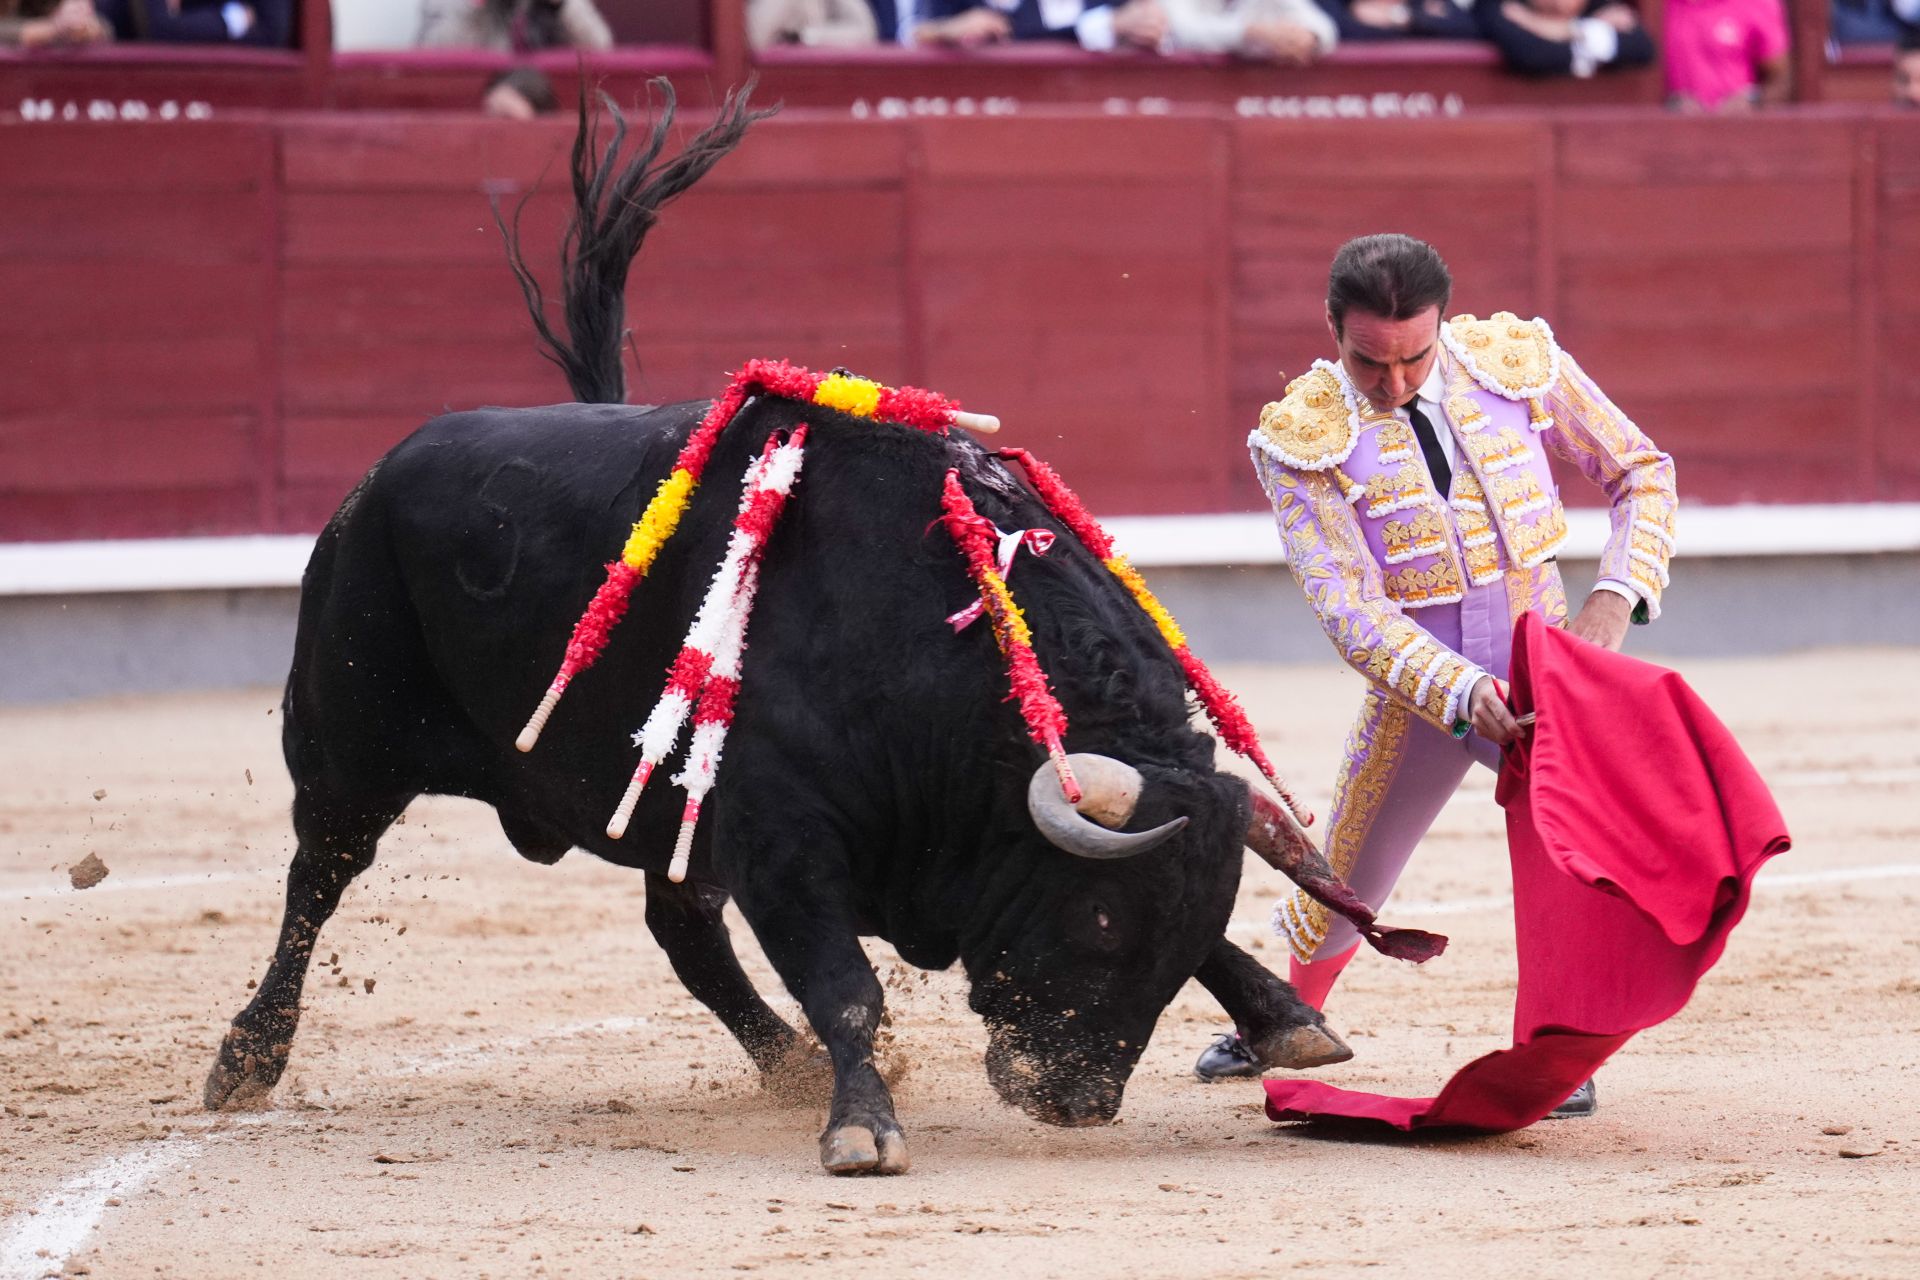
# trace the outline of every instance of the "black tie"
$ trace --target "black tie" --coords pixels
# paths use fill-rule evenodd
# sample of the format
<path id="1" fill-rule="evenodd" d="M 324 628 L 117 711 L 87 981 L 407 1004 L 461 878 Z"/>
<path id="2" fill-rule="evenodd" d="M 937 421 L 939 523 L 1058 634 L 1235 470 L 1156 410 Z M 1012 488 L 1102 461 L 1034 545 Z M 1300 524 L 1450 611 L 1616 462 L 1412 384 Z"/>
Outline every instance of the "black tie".
<path id="1" fill-rule="evenodd" d="M 1444 498 L 1450 494 L 1451 469 L 1432 425 L 1418 407 L 1417 401 L 1410 401 L 1407 406 L 1409 417 L 1431 475 L 1439 493 Z"/>

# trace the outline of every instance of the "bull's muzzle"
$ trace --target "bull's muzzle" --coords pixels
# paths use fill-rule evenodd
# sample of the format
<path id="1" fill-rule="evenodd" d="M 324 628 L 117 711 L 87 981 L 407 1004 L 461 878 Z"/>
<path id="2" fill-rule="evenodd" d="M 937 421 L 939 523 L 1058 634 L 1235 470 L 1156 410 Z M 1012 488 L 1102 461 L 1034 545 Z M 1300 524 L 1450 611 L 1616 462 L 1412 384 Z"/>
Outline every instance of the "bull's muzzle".
<path id="1" fill-rule="evenodd" d="M 1081 786 L 1082 797 L 1076 805 L 1065 799 L 1052 763 L 1040 764 L 1030 781 L 1027 797 L 1029 812 L 1036 826 L 1051 844 L 1076 856 L 1098 859 L 1122 859 L 1142 854 L 1166 841 L 1185 826 L 1189 819 L 1183 815 L 1147 831 L 1130 833 L 1120 830 L 1131 819 L 1144 785 L 1141 773 L 1128 764 L 1099 754 L 1078 753 L 1067 757 L 1073 773 Z"/>

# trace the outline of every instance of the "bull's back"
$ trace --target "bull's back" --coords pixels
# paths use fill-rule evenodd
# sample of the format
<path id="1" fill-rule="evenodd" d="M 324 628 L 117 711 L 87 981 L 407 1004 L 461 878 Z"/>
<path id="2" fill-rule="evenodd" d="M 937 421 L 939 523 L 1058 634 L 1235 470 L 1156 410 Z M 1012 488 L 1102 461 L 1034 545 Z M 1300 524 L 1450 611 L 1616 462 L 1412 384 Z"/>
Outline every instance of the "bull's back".
<path id="1" fill-rule="evenodd" d="M 395 775 L 397 786 L 478 794 L 494 772 L 501 725 L 524 712 L 522 687 L 543 684 L 564 648 L 567 628 L 595 589 L 627 526 L 667 470 L 704 404 L 649 407 L 569 404 L 527 409 L 482 409 L 436 417 L 392 449 L 351 493 L 321 536 L 303 581 L 300 623 L 286 698 L 286 748 L 297 779 L 304 769 Z M 400 778 L 424 768 L 430 776 Z"/>

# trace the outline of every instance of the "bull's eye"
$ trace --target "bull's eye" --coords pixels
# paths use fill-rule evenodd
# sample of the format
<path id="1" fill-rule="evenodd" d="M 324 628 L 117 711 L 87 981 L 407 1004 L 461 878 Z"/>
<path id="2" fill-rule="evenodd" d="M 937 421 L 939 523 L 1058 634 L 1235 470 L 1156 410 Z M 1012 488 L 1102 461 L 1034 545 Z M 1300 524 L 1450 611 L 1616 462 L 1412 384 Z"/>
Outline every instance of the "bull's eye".
<path id="1" fill-rule="evenodd" d="M 1111 955 L 1126 946 L 1124 935 L 1130 933 L 1127 911 L 1123 905 L 1117 907 L 1104 896 L 1090 901 L 1084 900 L 1074 906 L 1064 921 L 1069 935 L 1078 946 L 1103 955 Z"/>

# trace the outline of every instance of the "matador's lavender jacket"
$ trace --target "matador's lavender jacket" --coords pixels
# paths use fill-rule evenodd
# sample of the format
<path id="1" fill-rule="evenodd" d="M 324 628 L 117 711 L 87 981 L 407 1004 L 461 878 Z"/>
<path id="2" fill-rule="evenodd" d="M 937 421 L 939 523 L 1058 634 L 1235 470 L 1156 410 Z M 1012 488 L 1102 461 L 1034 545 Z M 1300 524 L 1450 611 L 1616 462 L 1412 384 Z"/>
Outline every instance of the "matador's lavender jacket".
<path id="1" fill-rule="evenodd" d="M 1451 493 L 1437 493 L 1410 426 L 1368 404 L 1336 365 L 1320 362 L 1264 410 L 1250 441 L 1257 472 L 1276 512 L 1287 562 L 1340 655 L 1370 682 L 1336 785 L 1326 850 L 1333 867 L 1377 910 L 1429 824 L 1474 759 L 1491 760 L 1491 745 L 1466 735 L 1465 698 L 1482 674 L 1504 675 L 1513 622 L 1531 609 L 1555 624 L 1566 618 L 1567 604 L 1555 557 L 1567 538 L 1567 522 L 1548 463 L 1549 449 L 1579 468 L 1611 501 L 1611 529 L 1599 573 L 1638 596 L 1637 621 L 1657 616 L 1672 548 L 1675 498 L 1673 463 L 1559 350 L 1546 323 L 1499 313 L 1487 320 L 1458 316 L 1441 329 L 1442 423 L 1456 444 Z M 1296 894 L 1277 905 L 1275 922 L 1300 961 L 1341 954 L 1355 939 L 1316 903 Z"/>
<path id="2" fill-rule="evenodd" d="M 1367 404 L 1338 366 L 1321 360 L 1264 410 L 1250 441 L 1257 470 L 1276 511 L 1288 563 L 1344 659 L 1422 718 L 1449 731 L 1461 717 L 1461 700 L 1483 672 L 1433 639 L 1417 620 L 1419 609 L 1460 602 L 1467 588 L 1505 579 L 1515 616 L 1534 608 L 1558 622 L 1567 607 L 1554 558 L 1566 540 L 1566 517 L 1548 466 L 1548 449 L 1572 463 L 1609 495 L 1613 527 L 1602 558 L 1599 576 L 1633 584 L 1655 618 L 1672 548 L 1676 499 L 1672 464 L 1557 346 L 1546 323 L 1502 312 L 1485 321 L 1462 315 L 1442 325 L 1445 427 L 1453 433 L 1459 461 L 1450 497 L 1443 499 L 1429 478 L 1410 427 Z"/>

